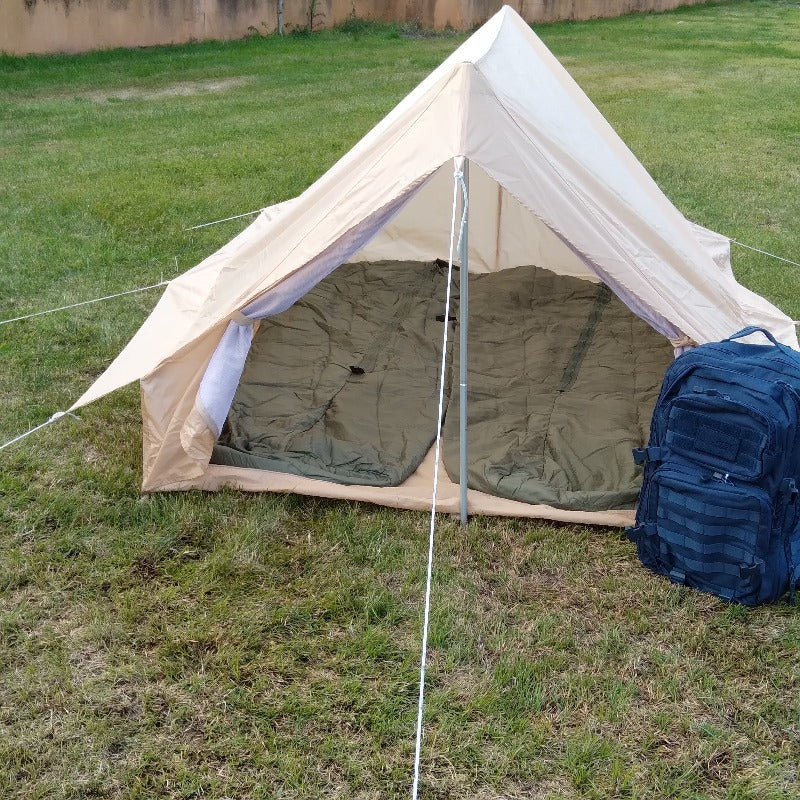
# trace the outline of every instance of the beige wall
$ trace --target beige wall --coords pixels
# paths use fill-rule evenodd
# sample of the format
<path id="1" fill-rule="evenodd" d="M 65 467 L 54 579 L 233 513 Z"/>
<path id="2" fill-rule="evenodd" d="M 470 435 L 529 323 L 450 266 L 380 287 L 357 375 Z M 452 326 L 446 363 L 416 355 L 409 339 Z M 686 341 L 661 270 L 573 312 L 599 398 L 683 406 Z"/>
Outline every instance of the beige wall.
<path id="1" fill-rule="evenodd" d="M 0 51 L 14 54 L 87 51 L 92 49 L 176 43 L 194 40 L 240 38 L 256 30 L 261 33 L 273 32 L 277 25 L 277 0 L 0 0 Z M 502 5 L 501 0 L 318 0 L 314 26 L 328 26 L 342 21 L 355 12 L 356 17 L 418 23 L 426 27 L 469 29 L 483 22 Z M 636 11 L 659 11 L 702 2 L 706 0 L 508 0 L 529 22 L 614 16 Z M 308 24 L 309 0 L 285 0 L 284 18 L 287 29 Z"/>

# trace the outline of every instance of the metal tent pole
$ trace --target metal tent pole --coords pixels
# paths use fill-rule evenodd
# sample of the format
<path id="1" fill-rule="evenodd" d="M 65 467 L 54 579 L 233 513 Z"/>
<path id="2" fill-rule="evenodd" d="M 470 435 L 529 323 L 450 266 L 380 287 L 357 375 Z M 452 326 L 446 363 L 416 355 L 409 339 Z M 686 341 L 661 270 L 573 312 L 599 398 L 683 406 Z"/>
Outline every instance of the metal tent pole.
<path id="1" fill-rule="evenodd" d="M 463 230 L 461 236 L 460 271 L 459 328 L 459 357 L 460 439 L 460 468 L 459 473 L 460 495 L 460 520 L 462 525 L 466 525 L 468 520 L 467 505 L 467 345 L 468 323 L 468 220 L 469 176 L 469 161 L 465 157 L 462 170 L 464 178 L 465 191 L 462 201 L 464 212 Z"/>

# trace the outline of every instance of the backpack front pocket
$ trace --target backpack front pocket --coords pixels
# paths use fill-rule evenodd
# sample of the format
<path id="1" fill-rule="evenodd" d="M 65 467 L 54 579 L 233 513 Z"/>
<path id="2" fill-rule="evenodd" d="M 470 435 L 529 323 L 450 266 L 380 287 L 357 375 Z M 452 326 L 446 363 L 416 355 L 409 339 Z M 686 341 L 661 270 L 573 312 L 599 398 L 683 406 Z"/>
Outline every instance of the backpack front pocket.
<path id="1" fill-rule="evenodd" d="M 671 404 L 667 418 L 665 442 L 671 452 L 700 467 L 707 467 L 724 475 L 747 480 L 758 480 L 768 471 L 774 447 L 774 425 L 768 416 L 745 404 L 723 396 L 713 390 L 707 392 L 680 396 Z"/>
<path id="2" fill-rule="evenodd" d="M 773 523 L 772 507 L 767 495 L 759 488 L 736 486 L 729 482 L 669 469 L 661 469 L 653 477 L 653 491 L 649 500 L 655 521 L 644 533 L 642 545 L 650 548 L 651 557 L 660 564 L 660 570 L 674 581 L 712 592 L 726 599 L 748 604 L 758 602 L 765 562 L 755 554 L 767 551 Z"/>

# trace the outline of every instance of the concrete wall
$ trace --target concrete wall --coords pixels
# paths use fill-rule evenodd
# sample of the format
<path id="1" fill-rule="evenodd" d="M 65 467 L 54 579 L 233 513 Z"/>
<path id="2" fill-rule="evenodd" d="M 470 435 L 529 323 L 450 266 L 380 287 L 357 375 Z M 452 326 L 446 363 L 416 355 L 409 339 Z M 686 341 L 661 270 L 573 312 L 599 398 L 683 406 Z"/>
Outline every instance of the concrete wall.
<path id="1" fill-rule="evenodd" d="M 277 28 L 277 0 L 0 0 L 0 52 L 15 54 L 65 52 L 79 52 L 96 49 L 178 43 L 195 40 L 240 38 L 254 32 L 271 33 Z M 315 28 L 337 24 L 353 14 L 360 18 L 417 23 L 425 27 L 470 29 L 483 22 L 503 5 L 501 0 L 316 0 Z M 530 22 L 617 16 L 631 12 L 668 10 L 678 6 L 701 3 L 706 0 L 506 0 Z M 284 21 L 287 29 L 308 25 L 309 0 L 284 0 Z"/>

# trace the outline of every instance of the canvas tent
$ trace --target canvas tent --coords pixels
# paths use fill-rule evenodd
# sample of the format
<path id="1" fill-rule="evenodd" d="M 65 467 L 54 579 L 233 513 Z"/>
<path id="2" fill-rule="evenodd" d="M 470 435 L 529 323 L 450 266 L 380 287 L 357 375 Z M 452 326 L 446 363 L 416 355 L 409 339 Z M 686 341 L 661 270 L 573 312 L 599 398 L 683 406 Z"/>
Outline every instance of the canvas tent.
<path id="1" fill-rule="evenodd" d="M 598 365 L 619 341 L 612 336 L 597 353 L 589 349 L 586 331 L 605 330 L 606 308 L 617 302 L 616 326 L 625 315 L 675 348 L 722 338 L 752 323 L 767 327 L 783 342 L 798 347 L 793 322 L 770 303 L 739 285 L 731 272 L 728 239 L 689 223 L 666 197 L 573 80 L 521 18 L 507 5 L 476 32 L 323 176 L 298 197 L 264 210 L 250 226 L 217 252 L 170 283 L 157 307 L 119 356 L 72 408 L 77 408 L 137 379 L 142 389 L 145 491 L 225 486 L 358 499 L 405 508 L 430 508 L 432 454 L 398 485 L 368 485 L 288 471 L 210 462 L 256 348 L 252 342 L 285 313 L 340 319 L 325 298 L 338 297 L 341 276 L 362 274 L 366 281 L 345 304 L 351 309 L 381 268 L 391 277 L 427 264 L 431 276 L 449 252 L 454 173 L 469 168 L 469 228 L 466 260 L 479 298 L 514 298 L 528 310 L 544 285 L 550 292 L 547 309 L 587 292 L 586 319 L 576 321 L 576 344 L 565 357 L 573 373 Z M 564 503 L 520 502 L 514 490 L 501 497 L 480 487 L 468 489 L 469 512 L 546 517 L 617 525 L 631 521 L 630 511 Z M 458 508 L 458 486 L 444 475 L 437 507 L 454 513 Z M 535 343 L 561 319 L 556 313 L 548 323 L 505 336 Z M 641 338 L 631 327 L 622 367 L 605 367 L 620 379 Z M 292 369 L 304 361 L 303 347 L 293 355 L 267 355 L 268 372 L 282 357 Z M 408 282 L 409 304 L 424 303 L 415 281 Z M 510 379 L 505 377 L 485 393 L 501 396 Z M 539 397 L 539 383 L 532 383 L 520 403 Z M 506 315 L 500 305 L 485 318 L 486 326 Z M 409 332 L 410 352 L 418 353 L 419 331 Z M 484 326 L 484 348 L 492 361 L 492 336 Z M 431 286 L 431 298 L 442 301 L 442 282 Z M 589 406 L 604 414 L 590 385 Z M 504 414 L 502 401 L 485 416 Z M 552 359 L 554 350 L 544 349 L 537 358 Z M 563 395 L 563 374 L 553 393 Z M 289 387 L 280 398 L 300 393 Z"/>

